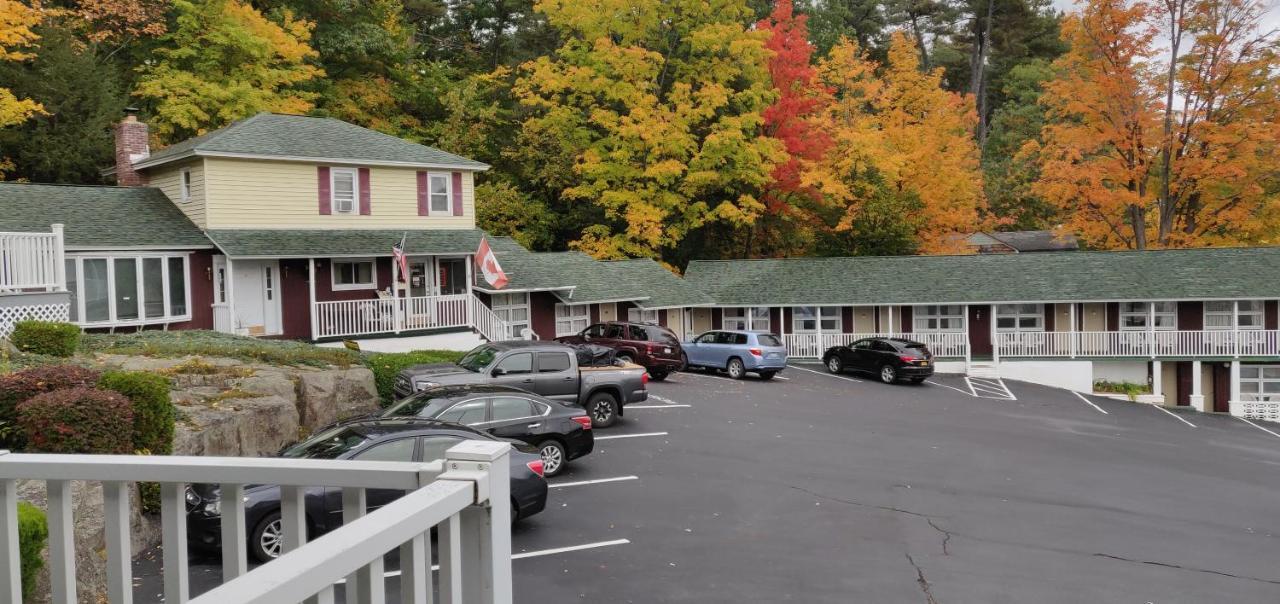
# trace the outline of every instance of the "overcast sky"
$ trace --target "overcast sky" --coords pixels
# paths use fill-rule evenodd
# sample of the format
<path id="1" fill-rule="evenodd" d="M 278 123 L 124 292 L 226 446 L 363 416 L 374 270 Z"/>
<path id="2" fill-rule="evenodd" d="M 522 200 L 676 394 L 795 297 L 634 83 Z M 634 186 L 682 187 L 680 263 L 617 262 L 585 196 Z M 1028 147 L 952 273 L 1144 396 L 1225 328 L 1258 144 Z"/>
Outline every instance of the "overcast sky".
<path id="1" fill-rule="evenodd" d="M 1277 0 L 1266 0 L 1266 4 L 1270 7 L 1263 24 L 1263 28 L 1280 28 L 1280 8 L 1277 7 Z M 1075 5 L 1074 0 L 1053 0 L 1054 6 L 1060 10 L 1067 11 L 1072 11 Z"/>

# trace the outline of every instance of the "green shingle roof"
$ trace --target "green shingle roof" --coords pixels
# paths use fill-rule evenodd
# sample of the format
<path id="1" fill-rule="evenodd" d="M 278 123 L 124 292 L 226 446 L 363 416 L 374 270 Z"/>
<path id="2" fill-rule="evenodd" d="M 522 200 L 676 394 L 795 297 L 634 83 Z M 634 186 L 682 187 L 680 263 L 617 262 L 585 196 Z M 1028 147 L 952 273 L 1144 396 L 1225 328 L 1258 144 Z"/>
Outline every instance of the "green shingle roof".
<path id="1" fill-rule="evenodd" d="M 64 223 L 65 244 L 68 250 L 89 249 L 160 248 L 177 249 L 213 247 L 201 232 L 159 189 L 147 187 L 84 186 L 13 183 L 0 183 L 0 231 L 48 232 L 52 223 Z"/>
<path id="2" fill-rule="evenodd" d="M 193 155 L 217 155 L 222 154 L 286 158 L 454 167 L 470 170 L 485 170 L 488 165 L 433 148 L 335 119 L 266 113 L 261 113 L 204 135 L 180 142 L 158 151 L 138 163 L 139 167 L 153 166 Z"/>
<path id="3" fill-rule="evenodd" d="M 1070 252 L 952 256 L 866 257 L 704 261 L 692 261 L 685 275 L 688 282 L 723 305 L 834 305 L 1151 300 L 1256 298 L 1280 298 L 1280 248 L 1218 248 L 1206 249 L 1111 252 Z"/>
<path id="4" fill-rule="evenodd" d="M 289 229 L 267 230 L 235 229 L 231 230 L 210 230 L 207 234 L 225 253 L 233 257 L 323 257 L 390 256 L 393 245 L 400 242 L 402 236 L 406 237 L 406 251 L 409 255 L 424 254 L 470 254 L 475 252 L 483 232 L 475 229 L 397 230 L 378 229 L 360 230 Z"/>
<path id="5" fill-rule="evenodd" d="M 600 262 L 601 269 L 607 276 L 612 293 L 626 293 L 638 300 L 638 305 L 647 308 L 662 308 L 705 305 L 714 302 L 694 285 L 676 275 L 652 259 L 643 258 L 627 260 Z M 574 290 L 575 302 L 580 296 L 578 290 Z M 625 294 L 621 299 L 628 299 Z"/>
<path id="6" fill-rule="evenodd" d="M 530 252 L 509 237 L 490 237 L 488 240 L 503 271 L 508 277 L 508 284 L 500 291 L 529 291 L 562 290 L 574 287 L 585 262 L 591 262 L 590 258 L 578 252 L 554 252 L 538 253 Z M 495 291 L 483 279 L 482 275 L 476 274 L 476 286 L 487 291 Z"/>

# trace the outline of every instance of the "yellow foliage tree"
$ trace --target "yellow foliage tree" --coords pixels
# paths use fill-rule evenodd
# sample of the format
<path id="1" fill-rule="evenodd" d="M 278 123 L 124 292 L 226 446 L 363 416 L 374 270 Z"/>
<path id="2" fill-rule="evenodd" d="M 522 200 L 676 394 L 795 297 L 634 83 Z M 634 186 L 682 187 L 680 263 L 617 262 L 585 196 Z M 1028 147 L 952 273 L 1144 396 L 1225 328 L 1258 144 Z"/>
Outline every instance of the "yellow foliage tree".
<path id="1" fill-rule="evenodd" d="M 30 58 L 31 54 L 23 50 L 36 42 L 39 36 L 30 29 L 42 20 L 41 11 L 18 0 L 0 0 L 0 61 L 21 61 Z M 44 111 L 40 103 L 28 99 L 18 99 L 8 88 L 0 87 L 0 127 L 10 126 L 23 122 L 33 115 Z"/>
<path id="2" fill-rule="evenodd" d="M 958 235 L 976 228 L 984 204 L 978 147 L 971 136 L 977 121 L 972 99 L 942 89 L 942 68 L 922 72 L 914 43 L 901 31 L 892 36 L 887 62 L 883 66 L 869 59 L 854 41 L 842 40 L 819 65 L 820 80 L 832 91 L 833 99 L 818 118 L 833 142 L 823 159 L 807 164 L 804 182 L 821 192 L 826 200 L 841 216 L 836 230 L 847 230 L 860 219 L 867 203 L 885 196 L 908 200 L 914 209 L 910 219 L 919 251 L 930 254 L 957 250 Z"/>

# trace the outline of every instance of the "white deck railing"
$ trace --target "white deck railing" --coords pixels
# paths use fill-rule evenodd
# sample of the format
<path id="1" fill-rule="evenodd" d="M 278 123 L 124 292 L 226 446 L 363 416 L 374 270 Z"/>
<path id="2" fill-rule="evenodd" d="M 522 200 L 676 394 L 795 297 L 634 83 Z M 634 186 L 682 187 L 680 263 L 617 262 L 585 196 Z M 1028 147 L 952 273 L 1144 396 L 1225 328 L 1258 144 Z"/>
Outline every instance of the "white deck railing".
<path id="1" fill-rule="evenodd" d="M 0 232 L 0 291 L 12 291 L 35 290 L 55 291 L 65 290 L 65 255 L 62 224 L 53 224 L 49 233 L 14 232 Z"/>
<path id="2" fill-rule="evenodd" d="M 914 332 L 893 334 L 883 333 L 811 333 L 787 334 L 783 336 L 784 343 L 788 349 L 788 355 L 797 358 L 821 358 L 826 350 L 834 346 L 847 346 L 858 340 L 870 337 L 891 337 L 908 339 L 924 343 L 935 357 L 960 358 L 966 357 L 968 349 L 968 332 Z"/>
<path id="3" fill-rule="evenodd" d="M 511 334 L 506 323 L 493 311 L 476 297 L 472 296 L 471 301 L 472 324 L 481 336 L 490 341 L 506 340 L 519 338 L 520 334 Z"/>
<path id="4" fill-rule="evenodd" d="M 313 309 L 316 319 L 316 332 L 312 338 L 341 337 L 393 333 L 402 331 L 471 326 L 470 316 L 473 296 L 466 294 L 457 295 L 367 299 L 361 300 L 314 302 Z"/>
<path id="5" fill-rule="evenodd" d="M 1221 330 L 1181 331 L 1163 330 L 1157 331 L 1022 332 L 1000 332 L 996 334 L 996 353 L 1000 357 L 1202 357 L 1275 356 L 1280 355 L 1280 330 Z"/>
<path id="6" fill-rule="evenodd" d="M 333 603 L 335 582 L 346 578 L 346 602 L 362 604 L 385 601 L 383 555 L 398 548 L 400 553 L 402 602 L 430 603 L 432 591 L 430 530 L 439 527 L 439 603 L 511 603 L 509 445 L 501 442 L 465 441 L 448 450 L 446 459 L 426 464 L 295 459 L 148 456 L 0 454 L 0 595 L 0 602 L 21 602 L 17 523 L 17 480 L 44 479 L 48 486 L 49 568 L 53 604 L 77 603 L 71 480 L 104 482 L 108 603 L 131 602 L 133 586 L 131 559 L 129 493 L 136 481 L 161 482 L 162 502 L 164 601 L 173 604 L 288 604 L 306 600 Z M 190 482 L 220 484 L 223 584 L 191 601 L 189 592 L 185 489 Z M 243 494 L 247 484 L 280 485 L 285 553 L 277 560 L 247 572 L 248 547 Z M 306 543 L 305 488 L 317 486 L 342 488 L 343 527 Z M 366 515 L 366 489 L 402 489 L 409 494 Z"/>

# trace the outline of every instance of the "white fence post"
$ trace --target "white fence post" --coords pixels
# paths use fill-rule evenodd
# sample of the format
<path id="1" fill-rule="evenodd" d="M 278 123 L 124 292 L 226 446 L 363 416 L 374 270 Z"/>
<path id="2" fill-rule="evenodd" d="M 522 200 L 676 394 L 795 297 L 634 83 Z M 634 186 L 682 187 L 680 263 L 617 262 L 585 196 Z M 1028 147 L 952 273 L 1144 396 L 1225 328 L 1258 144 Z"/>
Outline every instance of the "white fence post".
<path id="1" fill-rule="evenodd" d="M 54 237 L 54 274 L 57 285 L 55 286 L 54 291 L 66 291 L 65 258 L 64 225 L 59 223 L 55 223 L 51 227 Z"/>
<path id="2" fill-rule="evenodd" d="M 446 472 L 439 477 L 444 480 L 488 475 L 476 481 L 477 489 L 476 505 L 464 509 L 460 514 L 461 558 L 462 564 L 461 591 L 462 603 L 511 604 L 513 596 L 511 590 L 511 571 L 509 463 L 510 445 L 503 442 L 465 441 L 446 452 Z"/>
<path id="3" fill-rule="evenodd" d="M 0 583 L 0 601 L 13 602 L 21 602 L 22 596 L 20 569 L 19 538 L 17 512 L 18 497 L 17 492 L 17 481 L 13 479 L 1 479 L 0 484 L 0 572 L 2 576 Z M 0 463 L 3 463 L 3 457 L 8 451 L 0 451 Z"/>

